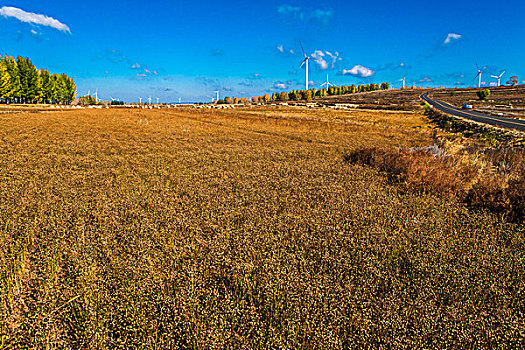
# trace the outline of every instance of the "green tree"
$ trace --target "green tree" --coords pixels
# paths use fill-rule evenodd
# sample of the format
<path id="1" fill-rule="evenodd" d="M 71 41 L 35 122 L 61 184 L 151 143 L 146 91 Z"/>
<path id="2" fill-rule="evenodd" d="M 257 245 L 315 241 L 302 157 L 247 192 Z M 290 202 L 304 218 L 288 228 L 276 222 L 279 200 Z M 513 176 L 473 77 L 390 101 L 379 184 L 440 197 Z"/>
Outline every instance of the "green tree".
<path id="1" fill-rule="evenodd" d="M 278 97 L 279 100 L 282 101 L 288 101 L 289 99 L 288 93 L 284 92 L 281 92 Z"/>
<path id="2" fill-rule="evenodd" d="M 8 71 L 7 63 L 5 59 L 2 57 L 0 59 L 0 99 L 5 100 L 7 100 L 9 97 L 10 88 L 11 84 L 11 77 Z"/>
<path id="3" fill-rule="evenodd" d="M 26 103 L 28 102 L 33 103 L 37 97 L 38 93 L 38 71 L 36 68 L 28 58 L 18 56 L 16 62 L 18 67 L 18 71 L 20 84 L 20 95 L 22 102 Z"/>
<path id="4" fill-rule="evenodd" d="M 76 93 L 76 86 L 73 79 L 62 73 L 61 78 L 64 90 L 63 98 L 63 102 L 67 104 L 71 104 L 71 103 L 75 97 Z"/>
<path id="5" fill-rule="evenodd" d="M 5 61 L 7 65 L 7 69 L 10 79 L 9 91 L 7 95 L 8 100 L 11 101 L 20 102 L 21 90 L 20 78 L 18 70 L 18 66 L 16 60 L 12 57 L 6 58 Z"/>
<path id="6" fill-rule="evenodd" d="M 488 89 L 484 89 L 477 91 L 477 95 L 480 100 L 486 100 L 487 98 L 490 94 L 490 90 Z"/>
<path id="7" fill-rule="evenodd" d="M 54 81 L 51 77 L 51 75 L 48 70 L 43 69 L 45 70 L 41 70 L 39 75 L 40 77 L 40 82 L 41 88 L 40 92 L 41 100 L 44 103 L 49 103 L 53 100 L 54 86 Z"/>

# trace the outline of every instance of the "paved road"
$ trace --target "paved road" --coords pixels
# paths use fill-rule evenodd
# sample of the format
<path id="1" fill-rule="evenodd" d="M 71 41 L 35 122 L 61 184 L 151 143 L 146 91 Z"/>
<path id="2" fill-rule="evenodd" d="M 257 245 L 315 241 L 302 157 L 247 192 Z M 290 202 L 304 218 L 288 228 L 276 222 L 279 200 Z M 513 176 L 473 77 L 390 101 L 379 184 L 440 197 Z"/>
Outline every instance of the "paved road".
<path id="1" fill-rule="evenodd" d="M 444 102 L 433 100 L 428 97 L 429 91 L 420 96 L 424 100 L 437 109 L 443 112 L 468 119 L 478 122 L 500 127 L 521 131 L 525 131 L 525 120 L 515 119 L 489 115 L 474 111 L 461 109 Z"/>

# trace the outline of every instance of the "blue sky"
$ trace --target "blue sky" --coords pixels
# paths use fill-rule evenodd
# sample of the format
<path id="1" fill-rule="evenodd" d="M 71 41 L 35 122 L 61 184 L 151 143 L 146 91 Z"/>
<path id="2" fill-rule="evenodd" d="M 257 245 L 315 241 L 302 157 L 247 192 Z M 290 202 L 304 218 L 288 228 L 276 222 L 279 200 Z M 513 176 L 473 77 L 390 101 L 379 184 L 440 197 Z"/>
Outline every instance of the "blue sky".
<path id="1" fill-rule="evenodd" d="M 311 58 L 310 77 L 314 87 L 319 87 L 329 73 L 331 82 L 340 85 L 387 82 L 398 87 L 400 79 L 406 76 L 407 85 L 430 86 L 475 86 L 476 62 L 484 69 L 483 80 L 487 86 L 495 81 L 490 75 L 499 75 L 504 69 L 503 83 L 511 76 L 518 76 L 521 83 L 525 78 L 523 39 L 525 35 L 525 2 L 514 0 L 496 2 L 480 0 L 430 2 L 426 1 L 279 1 L 252 2 L 248 1 L 141 1 L 133 0 L 114 2 L 93 0 L 80 2 L 60 0 L 10 0 L 0 2 L 0 54 L 27 56 L 39 67 L 74 76 L 80 95 L 97 89 L 101 98 L 108 99 L 112 97 L 132 101 L 151 96 L 166 101 L 211 101 L 215 90 L 220 90 L 222 96 L 248 96 L 304 88 L 304 69 L 299 68 L 302 58 L 300 39 Z"/>

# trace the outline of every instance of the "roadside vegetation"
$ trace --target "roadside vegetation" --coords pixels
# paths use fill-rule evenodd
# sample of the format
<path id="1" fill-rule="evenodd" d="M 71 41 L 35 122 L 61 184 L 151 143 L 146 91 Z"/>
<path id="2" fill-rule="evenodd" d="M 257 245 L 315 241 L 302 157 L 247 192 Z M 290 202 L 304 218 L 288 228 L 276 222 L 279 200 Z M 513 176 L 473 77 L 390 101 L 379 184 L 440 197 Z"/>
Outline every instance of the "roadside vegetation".
<path id="1" fill-rule="evenodd" d="M 335 111 L 264 106 L 231 110 L 201 110 L 180 108 L 175 110 L 93 109 L 0 115 L 0 348 L 93 349 L 223 349 L 486 348 L 525 348 L 525 238 L 523 224 L 484 207 L 471 211 L 456 194 L 469 192 L 474 203 L 477 199 L 471 189 L 491 171 L 510 188 L 522 166 L 522 153 L 484 153 L 477 161 L 485 164 L 480 172 L 468 155 L 453 157 L 452 144 L 436 145 L 436 131 L 423 114 L 408 112 Z M 423 172 L 437 176 L 432 182 Z"/>

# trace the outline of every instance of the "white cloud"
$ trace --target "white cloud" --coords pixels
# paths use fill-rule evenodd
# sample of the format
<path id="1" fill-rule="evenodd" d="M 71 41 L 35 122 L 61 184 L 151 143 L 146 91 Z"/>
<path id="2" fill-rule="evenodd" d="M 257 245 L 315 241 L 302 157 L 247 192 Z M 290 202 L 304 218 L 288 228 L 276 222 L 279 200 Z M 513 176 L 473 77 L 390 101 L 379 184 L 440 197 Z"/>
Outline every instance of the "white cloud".
<path id="1" fill-rule="evenodd" d="M 449 44 L 453 41 L 455 40 L 459 40 L 462 36 L 462 35 L 454 33 L 449 33 L 447 36 L 447 37 L 443 43 L 444 45 Z"/>
<path id="2" fill-rule="evenodd" d="M 142 66 L 138 63 L 134 63 L 131 67 L 133 69 L 140 69 L 141 67 Z"/>
<path id="3" fill-rule="evenodd" d="M 325 55 L 322 51 L 318 50 L 315 51 L 315 52 L 311 54 L 312 59 L 318 64 L 322 70 L 324 70 L 328 69 L 329 66 L 327 61 L 323 58 Z"/>
<path id="4" fill-rule="evenodd" d="M 328 51 L 315 50 L 315 52 L 310 55 L 313 60 L 318 64 L 322 70 L 325 70 L 329 68 L 335 68 L 335 63 L 342 60 L 341 56 L 340 58 L 338 52 L 332 53 Z M 327 57 L 327 56 L 331 58 L 328 62 Z"/>
<path id="5" fill-rule="evenodd" d="M 66 25 L 55 19 L 44 15 L 27 12 L 23 10 L 17 8 L 11 7 L 2 7 L 0 10 L 0 15 L 6 18 L 11 17 L 15 18 L 22 22 L 50 27 L 66 33 L 71 33 L 70 28 Z"/>
<path id="6" fill-rule="evenodd" d="M 277 50 L 282 53 L 284 52 L 284 50 L 283 45 L 281 45 L 277 47 Z"/>
<path id="7" fill-rule="evenodd" d="M 420 82 L 418 83 L 429 83 L 433 81 L 428 77 L 424 77 L 418 81 Z"/>
<path id="8" fill-rule="evenodd" d="M 287 89 L 287 85 L 283 83 L 279 82 L 274 84 L 274 88 L 278 89 L 283 90 Z"/>
<path id="9" fill-rule="evenodd" d="M 345 75 L 351 75 L 365 78 L 373 76 L 375 73 L 374 71 L 361 65 L 357 65 L 353 67 L 353 68 L 349 70 L 343 69 L 342 74 Z"/>
<path id="10" fill-rule="evenodd" d="M 339 57 L 339 53 L 337 51 L 333 54 L 330 52 L 326 51 L 326 54 L 332 58 L 331 67 L 332 69 L 335 68 L 335 63 L 338 61 L 342 61 L 342 59 L 343 58 Z"/>

